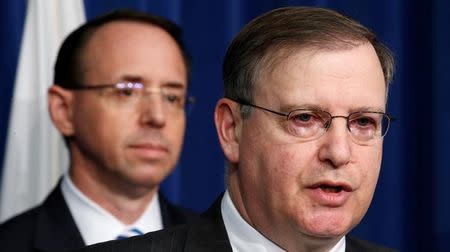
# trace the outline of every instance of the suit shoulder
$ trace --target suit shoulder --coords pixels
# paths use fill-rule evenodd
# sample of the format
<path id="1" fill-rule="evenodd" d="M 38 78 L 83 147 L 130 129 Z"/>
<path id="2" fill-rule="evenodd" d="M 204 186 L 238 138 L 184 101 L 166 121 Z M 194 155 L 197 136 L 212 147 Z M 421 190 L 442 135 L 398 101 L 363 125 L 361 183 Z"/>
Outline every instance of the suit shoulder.
<path id="1" fill-rule="evenodd" d="M 17 230 L 22 230 L 23 233 L 23 228 L 27 228 L 28 229 L 33 226 L 35 225 L 40 209 L 40 207 L 36 207 L 15 216 L 5 221 L 4 223 L 0 224 L 0 237 L 6 232 L 11 232 Z"/>
<path id="2" fill-rule="evenodd" d="M 0 247 L 3 249 L 8 248 L 13 249 L 10 251 L 20 251 L 19 246 L 27 246 L 32 243 L 32 238 L 34 234 L 36 228 L 36 224 L 40 209 L 40 207 L 36 207 L 31 209 L 8 220 L 0 225 Z M 8 252 L 8 249 L 4 250 Z"/>
<path id="3" fill-rule="evenodd" d="M 352 252 L 365 251 L 372 252 L 370 251 L 377 252 L 396 252 L 397 250 L 379 245 L 371 242 L 351 237 L 346 237 L 346 252 Z"/>

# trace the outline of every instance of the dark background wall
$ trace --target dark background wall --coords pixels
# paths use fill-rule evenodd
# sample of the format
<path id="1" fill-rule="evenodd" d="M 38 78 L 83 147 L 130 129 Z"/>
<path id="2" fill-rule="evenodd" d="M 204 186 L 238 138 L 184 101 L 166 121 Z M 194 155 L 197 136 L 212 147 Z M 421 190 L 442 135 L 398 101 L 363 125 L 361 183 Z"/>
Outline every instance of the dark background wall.
<path id="1" fill-rule="evenodd" d="M 84 0 L 87 19 L 118 7 L 134 8 L 170 18 L 178 23 L 184 30 L 184 36 L 188 49 L 193 57 L 193 72 L 190 84 L 192 93 L 197 97 L 198 103 L 188 119 L 188 126 L 184 151 L 177 170 L 164 184 L 163 189 L 170 199 L 184 206 L 204 211 L 223 189 L 224 160 L 217 139 L 213 123 L 213 111 L 216 100 L 222 96 L 221 64 L 228 43 L 244 24 L 260 14 L 274 8 L 289 5 L 309 5 L 333 8 L 358 20 L 375 31 L 394 53 L 397 61 L 397 71 L 390 93 L 388 111 L 398 118 L 385 139 L 384 158 L 379 182 L 372 206 L 361 224 L 353 232 L 356 236 L 385 244 L 403 251 L 446 251 L 450 237 L 450 197 L 447 185 L 450 178 L 450 73 L 450 2 L 443 0 L 426 1 L 386 0 L 371 1 L 351 0 L 347 1 L 325 0 L 320 1 L 244 0 L 219 0 L 215 1 L 197 0 L 124 0 L 94 1 Z M 25 0 L 0 2 L 0 162 L 3 158 L 17 60 L 27 4 Z"/>

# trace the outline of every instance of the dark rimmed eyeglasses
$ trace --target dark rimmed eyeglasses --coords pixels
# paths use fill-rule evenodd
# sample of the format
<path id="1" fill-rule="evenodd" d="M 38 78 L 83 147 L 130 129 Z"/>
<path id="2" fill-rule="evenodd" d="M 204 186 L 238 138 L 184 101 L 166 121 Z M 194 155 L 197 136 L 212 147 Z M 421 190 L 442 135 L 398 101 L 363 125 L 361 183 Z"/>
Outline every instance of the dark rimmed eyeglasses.
<path id="1" fill-rule="evenodd" d="M 276 111 L 260 106 L 251 103 L 240 99 L 227 98 L 244 106 L 248 106 L 262 110 L 276 115 L 285 117 L 287 122 L 286 128 L 290 134 L 303 140 L 304 141 L 308 141 L 316 139 L 322 136 L 331 126 L 332 120 L 336 118 L 342 118 L 346 120 L 348 129 L 352 137 L 357 143 L 366 145 L 377 139 L 382 138 L 386 135 L 393 117 L 383 112 L 371 111 L 359 111 L 350 113 L 348 116 L 338 115 L 333 116 L 329 112 L 315 109 L 296 109 L 286 113 Z"/>

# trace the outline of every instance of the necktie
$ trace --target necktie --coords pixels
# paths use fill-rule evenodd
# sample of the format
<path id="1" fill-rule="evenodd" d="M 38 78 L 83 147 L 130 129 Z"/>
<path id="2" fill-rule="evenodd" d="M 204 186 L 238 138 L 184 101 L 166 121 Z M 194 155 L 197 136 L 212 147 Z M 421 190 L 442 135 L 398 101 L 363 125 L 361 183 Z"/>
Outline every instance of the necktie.
<path id="1" fill-rule="evenodd" d="M 122 239 L 128 238 L 133 236 L 142 235 L 143 233 L 143 232 L 136 228 L 132 228 L 127 230 L 123 233 L 119 234 L 116 238 L 117 240 Z"/>

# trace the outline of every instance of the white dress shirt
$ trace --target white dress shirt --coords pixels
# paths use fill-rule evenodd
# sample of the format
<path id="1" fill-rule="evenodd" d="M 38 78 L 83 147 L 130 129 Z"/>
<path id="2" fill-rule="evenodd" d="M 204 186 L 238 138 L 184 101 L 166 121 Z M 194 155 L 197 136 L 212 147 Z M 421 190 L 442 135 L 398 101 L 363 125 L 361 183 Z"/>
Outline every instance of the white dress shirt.
<path id="1" fill-rule="evenodd" d="M 69 175 L 67 173 L 62 180 L 61 188 L 63 196 L 66 201 L 71 213 L 85 243 L 89 245 L 110 240 L 116 239 L 118 235 L 125 233 L 129 228 L 137 228 L 143 233 L 159 230 L 163 228 L 161 213 L 159 203 L 158 194 L 155 195 L 144 212 L 134 224 L 126 225 L 96 203 L 91 200 L 78 190 L 71 180 Z"/>
<path id="2" fill-rule="evenodd" d="M 233 203 L 227 189 L 221 202 L 221 208 L 222 216 L 228 236 L 230 240 L 231 246 L 234 252 L 256 251 L 261 252 L 273 252 L 284 251 L 284 250 L 261 234 L 244 220 L 237 210 Z M 345 236 L 329 251 L 332 252 L 345 252 Z"/>

